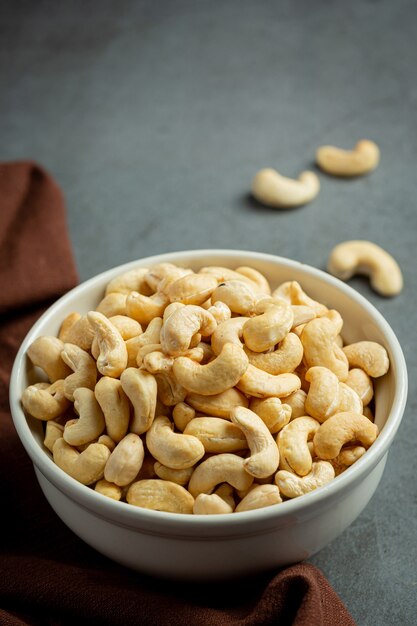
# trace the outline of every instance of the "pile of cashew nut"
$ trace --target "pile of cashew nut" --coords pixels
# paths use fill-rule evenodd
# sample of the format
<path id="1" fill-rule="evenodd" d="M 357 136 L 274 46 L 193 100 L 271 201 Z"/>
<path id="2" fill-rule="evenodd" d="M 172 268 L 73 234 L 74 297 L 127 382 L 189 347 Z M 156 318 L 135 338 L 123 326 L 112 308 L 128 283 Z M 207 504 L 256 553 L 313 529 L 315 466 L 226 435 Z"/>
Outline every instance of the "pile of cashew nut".
<path id="1" fill-rule="evenodd" d="M 111 280 L 97 309 L 84 314 L 73 312 L 63 320 L 58 337 L 39 336 L 27 350 L 32 365 L 42 370 L 47 380 L 30 385 L 23 393 L 22 403 L 26 413 L 44 422 L 44 443 L 57 465 L 74 479 L 104 495 L 138 507 L 175 513 L 214 514 L 240 512 L 278 504 L 323 486 L 358 460 L 374 442 L 379 431 L 373 420 L 373 379 L 385 375 L 390 365 L 384 346 L 365 340 L 345 346 L 342 337 L 343 320 L 340 313 L 309 297 L 297 281 L 285 282 L 272 290 L 266 278 L 252 267 L 203 267 L 197 272 L 165 262 L 151 267 L 134 269 Z"/>

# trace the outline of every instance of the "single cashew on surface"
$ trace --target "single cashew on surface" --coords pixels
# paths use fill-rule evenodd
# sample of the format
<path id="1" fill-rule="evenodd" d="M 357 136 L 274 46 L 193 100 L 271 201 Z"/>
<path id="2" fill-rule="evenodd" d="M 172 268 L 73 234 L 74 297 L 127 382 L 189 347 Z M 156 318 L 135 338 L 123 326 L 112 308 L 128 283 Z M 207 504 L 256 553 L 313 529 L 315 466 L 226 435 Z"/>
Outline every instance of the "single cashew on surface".
<path id="1" fill-rule="evenodd" d="M 146 434 L 146 444 L 149 451 L 155 459 L 164 465 L 173 469 L 185 469 L 193 466 L 205 455 L 205 449 L 203 443 L 196 437 L 188 434 L 178 433 L 174 433 L 174 426 L 168 417 L 164 416 L 157 416 Z"/>
<path id="2" fill-rule="evenodd" d="M 359 441 L 364 447 L 368 448 L 376 439 L 378 432 L 378 427 L 374 424 L 366 417 L 358 413 L 348 412 L 341 412 L 334 415 L 321 425 L 314 436 L 313 440 L 315 452 L 320 459 L 327 460 L 334 459 L 340 453 L 342 446 L 350 442 Z"/>
<path id="3" fill-rule="evenodd" d="M 332 249 L 328 262 L 328 271 L 340 279 L 346 281 L 356 274 L 369 276 L 372 288 L 381 295 L 389 297 L 399 294 L 403 287 L 403 277 L 400 267 L 391 254 L 373 242 L 362 240 L 351 240 L 340 243 Z"/>
<path id="4" fill-rule="evenodd" d="M 97 361 L 97 369 L 103 375 L 118 378 L 125 369 L 127 365 L 128 356 L 125 343 L 120 333 L 112 323 L 101 313 L 91 310 L 88 314 L 88 318 L 94 329 L 100 352 Z"/>
<path id="5" fill-rule="evenodd" d="M 90 485 L 103 478 L 105 466 L 110 455 L 110 451 L 107 446 L 97 443 L 92 443 L 81 453 L 66 442 L 63 438 L 58 438 L 53 447 L 53 458 L 55 463 L 66 473 L 79 482 L 85 485 Z"/>
<path id="6" fill-rule="evenodd" d="M 185 357 L 178 357 L 175 361 L 173 367 L 173 373 L 179 384 L 190 392 L 205 395 L 215 395 L 235 386 L 241 378 L 248 366 L 248 358 L 243 350 L 234 344 L 228 343 L 224 345 L 220 354 L 212 361 L 205 365 L 201 365 L 190 359 Z"/>
<path id="7" fill-rule="evenodd" d="M 146 479 L 132 483 L 129 488 L 126 497 L 127 503 L 140 507 L 155 510 L 168 512 L 185 514 L 193 512 L 194 498 L 185 488 L 173 482 L 159 479 Z"/>
<path id="8" fill-rule="evenodd" d="M 311 417 L 307 416 L 303 416 L 293 420 L 278 433 L 277 440 L 280 456 L 280 468 L 297 474 L 301 476 L 305 476 L 310 472 L 312 465 L 312 457 L 308 445 L 308 441 L 311 440 L 320 427 L 320 423 Z"/>
<path id="9" fill-rule="evenodd" d="M 324 461 L 313 462 L 311 471 L 306 476 L 298 476 L 291 472 L 284 470 L 278 471 L 275 476 L 275 482 L 281 493 L 288 498 L 292 498 L 300 496 L 310 492 L 317 488 L 329 483 L 335 476 L 335 471 L 331 463 Z"/>
<path id="10" fill-rule="evenodd" d="M 343 351 L 348 361 L 351 368 L 359 367 L 367 373 L 371 378 L 377 378 L 386 374 L 389 368 L 389 358 L 386 349 L 377 342 L 369 341 L 360 341 L 343 347 Z"/>
<path id="11" fill-rule="evenodd" d="M 259 416 L 249 409 L 238 407 L 231 411 L 230 420 L 241 429 L 247 440 L 251 454 L 249 457 L 244 460 L 244 468 L 248 473 L 256 478 L 265 478 L 271 475 L 277 470 L 279 463 L 279 452 L 278 447 L 275 441 L 267 427 Z"/>
<path id="12" fill-rule="evenodd" d="M 378 146 L 372 141 L 364 139 L 358 142 L 353 150 L 346 150 L 334 146 L 326 145 L 319 147 L 316 152 L 316 163 L 323 171 L 334 176 L 345 177 L 352 177 L 366 174 L 374 170 L 379 165 L 380 154 Z"/>
<path id="13" fill-rule="evenodd" d="M 254 178 L 252 182 L 252 192 L 254 197 L 263 204 L 270 207 L 283 209 L 297 207 L 305 204 L 311 201 L 317 196 L 320 189 L 320 184 L 318 176 L 313 171 L 305 171 L 300 174 L 297 180 L 282 176 L 275 170 L 271 168 L 266 168 L 259 171 Z"/>

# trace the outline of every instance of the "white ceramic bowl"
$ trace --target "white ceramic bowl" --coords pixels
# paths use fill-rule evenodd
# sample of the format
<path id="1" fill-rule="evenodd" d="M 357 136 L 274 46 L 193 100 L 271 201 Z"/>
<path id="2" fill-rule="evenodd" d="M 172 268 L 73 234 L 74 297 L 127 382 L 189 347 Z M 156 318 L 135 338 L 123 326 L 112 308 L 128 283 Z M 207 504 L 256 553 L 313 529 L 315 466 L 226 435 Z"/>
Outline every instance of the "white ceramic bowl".
<path id="1" fill-rule="evenodd" d="M 390 326 L 374 307 L 363 297 L 344 283 L 321 271 L 294 261 L 261 253 L 227 250 L 204 250 L 172 253 L 147 258 L 114 268 L 91 279 L 72 290 L 51 306 L 32 328 L 23 342 L 15 361 L 10 386 L 10 403 L 15 426 L 22 442 L 33 463 L 39 483 L 50 505 L 69 528 L 88 544 L 117 562 L 146 573 L 165 577 L 189 579 L 217 579 L 244 575 L 301 561 L 311 556 L 342 533 L 358 516 L 370 500 L 382 476 L 388 451 L 401 421 L 407 396 L 407 377 L 405 361 L 399 344 Z M 61 322 L 68 313 L 74 311 L 85 312 L 95 307 L 101 298 L 106 284 L 115 276 L 136 266 L 149 266 L 163 261 L 167 261 L 196 269 L 205 265 L 220 265 L 234 268 L 240 265 L 250 265 L 264 273 L 273 286 L 288 280 L 297 280 L 312 297 L 340 311 L 344 319 L 343 336 L 348 343 L 364 339 L 377 341 L 387 348 L 391 365 L 388 374 L 376 383 L 376 422 L 381 431 L 376 441 L 362 458 L 328 485 L 304 496 L 267 508 L 231 515 L 193 516 L 151 511 L 114 501 L 75 481 L 56 466 L 42 444 L 42 426 L 40 422 L 25 416 L 20 403 L 21 393 L 33 379 L 33 370 L 26 356 L 27 348 L 37 336 L 57 334 Z"/>

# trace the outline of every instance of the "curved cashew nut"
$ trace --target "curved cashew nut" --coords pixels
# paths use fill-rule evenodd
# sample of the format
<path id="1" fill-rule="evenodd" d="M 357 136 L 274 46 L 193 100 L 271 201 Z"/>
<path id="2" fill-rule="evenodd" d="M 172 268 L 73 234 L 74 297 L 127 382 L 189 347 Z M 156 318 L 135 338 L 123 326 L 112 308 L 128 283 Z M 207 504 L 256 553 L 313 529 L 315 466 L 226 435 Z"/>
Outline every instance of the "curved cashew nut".
<path id="1" fill-rule="evenodd" d="M 180 355 L 189 349 L 192 337 L 197 333 L 207 336 L 211 335 L 217 327 L 217 323 L 212 314 L 200 307 L 192 305 L 186 305 L 172 313 L 163 324 L 160 334 L 161 345 L 164 352 L 170 355 L 175 356 Z"/>
<path id="2" fill-rule="evenodd" d="M 324 460 L 334 459 L 340 452 L 343 445 L 352 441 L 359 441 L 366 448 L 370 446 L 376 439 L 378 432 L 377 426 L 371 422 L 367 417 L 358 413 L 348 412 L 340 412 L 332 416 L 325 422 L 320 427 L 316 433 L 313 440 L 315 452 L 318 457 Z"/>
<path id="3" fill-rule="evenodd" d="M 219 394 L 208 396 L 192 393 L 187 394 L 186 401 L 192 408 L 196 410 L 211 416 L 221 417 L 226 419 L 230 419 L 230 410 L 236 406 L 242 406 L 247 408 L 249 403 L 245 395 L 235 388 L 230 388 Z"/>
<path id="4" fill-rule="evenodd" d="M 154 292 L 162 291 L 166 291 L 170 284 L 182 277 L 193 273 L 192 270 L 183 268 L 170 263 L 161 263 L 153 266 L 148 270 L 145 276 L 145 281 Z"/>
<path id="5" fill-rule="evenodd" d="M 306 415 L 305 402 L 307 394 L 303 389 L 300 389 L 285 397 L 285 404 L 291 407 L 291 419 L 293 419 Z"/>
<path id="6" fill-rule="evenodd" d="M 261 353 L 252 351 L 245 347 L 245 351 L 248 356 L 250 364 L 271 374 L 276 375 L 284 373 L 292 373 L 300 364 L 303 357 L 303 347 L 300 339 L 295 333 L 289 332 L 281 341 L 278 346 L 273 352 Z"/>
<path id="7" fill-rule="evenodd" d="M 214 417 L 196 417 L 188 422 L 184 430 L 184 434 L 191 435 L 200 440 L 203 445 L 206 452 L 220 453 L 229 452 L 234 452 L 238 450 L 245 450 L 249 447 L 246 437 L 241 428 L 222 418 Z"/>
<path id="8" fill-rule="evenodd" d="M 243 328 L 243 336 L 246 346 L 251 350 L 255 352 L 263 352 L 273 347 L 284 339 L 289 332 L 293 324 L 294 316 L 290 305 L 282 301 L 278 303 L 268 305 L 265 312 L 250 319 L 246 322 Z"/>
<path id="9" fill-rule="evenodd" d="M 74 344 L 65 343 L 61 355 L 62 360 L 69 366 L 74 373 L 66 377 L 64 384 L 64 391 L 65 395 L 69 400 L 74 401 L 74 392 L 77 388 L 81 387 L 93 389 L 96 383 L 97 377 L 97 373 L 96 364 L 93 358 L 84 350 Z"/>
<path id="10" fill-rule="evenodd" d="M 97 382 L 94 391 L 95 396 L 102 410 L 106 426 L 106 431 L 113 441 L 117 443 L 124 438 L 128 430 L 130 415 L 130 407 L 128 399 L 124 391 L 120 380 L 104 376 Z"/>
<path id="11" fill-rule="evenodd" d="M 170 481 L 178 484 L 184 486 L 188 483 L 194 470 L 193 471 L 193 467 L 182 469 L 176 469 L 170 468 L 157 461 L 154 464 L 154 469 L 156 476 L 164 480 Z"/>
<path id="12" fill-rule="evenodd" d="M 104 479 L 100 479 L 96 484 L 94 488 L 97 492 L 114 500 L 120 501 L 122 494 L 122 488 L 114 484 L 109 482 Z"/>
<path id="13" fill-rule="evenodd" d="M 331 462 L 336 472 L 340 473 L 348 467 L 352 465 L 360 458 L 361 458 L 366 451 L 366 448 L 362 446 L 357 446 L 356 445 L 343 447 L 341 451 Z"/>
<path id="14" fill-rule="evenodd" d="M 244 459 L 235 454 L 225 453 L 221 453 L 208 458 L 197 466 L 192 475 L 188 486 L 188 490 L 195 498 L 201 493 L 210 494 L 218 484 L 226 482 L 236 489 L 241 490 L 249 489 L 253 482 L 253 477 L 244 469 Z"/>
<path id="15" fill-rule="evenodd" d="M 332 415 L 337 412 L 340 402 L 339 379 L 331 370 L 325 367 L 317 366 L 313 366 L 306 371 L 305 378 L 310 384 L 305 404 L 306 413 L 320 422 L 323 422 Z"/>
<path id="16" fill-rule="evenodd" d="M 143 345 L 160 343 L 160 333 L 163 325 L 163 321 L 162 317 L 154 317 L 149 323 L 146 329 L 137 339 L 138 347 L 143 347 Z"/>
<path id="17" fill-rule="evenodd" d="M 321 303 L 314 300 L 304 292 L 300 284 L 296 281 L 288 281 L 283 283 L 273 291 L 272 296 L 273 299 L 279 298 L 283 299 L 293 305 L 300 305 L 307 306 L 313 309 L 318 317 L 327 312 L 327 307 Z"/>
<path id="18" fill-rule="evenodd" d="M 154 375 L 157 385 L 157 390 L 158 398 L 164 406 L 173 406 L 185 400 L 188 391 L 177 381 L 172 371 L 170 373 L 162 372 Z"/>
<path id="19" fill-rule="evenodd" d="M 74 391 L 74 407 L 80 417 L 74 421 L 65 425 L 63 437 L 68 444 L 74 446 L 80 446 L 91 442 L 97 439 L 103 432 L 105 428 L 105 422 L 102 410 L 96 399 L 93 391 L 86 388 L 79 388 Z"/>
<path id="20" fill-rule="evenodd" d="M 86 315 L 81 316 L 76 313 L 72 313 L 63 321 L 59 334 L 59 338 L 65 343 L 69 343 L 74 344 L 87 351 L 91 349 L 92 343 L 94 339 L 95 332 Z"/>
<path id="21" fill-rule="evenodd" d="M 132 339 L 137 339 L 142 333 L 142 327 L 137 321 L 124 315 L 116 315 L 109 317 L 109 320 L 116 328 L 119 332 L 122 338 L 126 343 L 126 347 L 128 350 L 128 360 L 130 356 L 129 347 L 127 342 Z M 100 351 L 97 339 L 94 337 L 91 347 L 91 352 L 94 358 L 97 359 L 99 355 Z M 135 345 L 135 342 L 131 342 L 129 345 Z"/>
<path id="22" fill-rule="evenodd" d="M 158 292 L 150 296 L 146 296 L 132 290 L 127 297 L 126 302 L 126 314 L 142 324 L 146 325 L 150 323 L 153 318 L 162 316 L 165 308 L 168 305 L 169 301 L 168 297 L 162 292 Z"/>
<path id="23" fill-rule="evenodd" d="M 51 383 L 64 378 L 73 372 L 62 359 L 61 354 L 64 345 L 62 341 L 56 337 L 50 336 L 41 336 L 34 340 L 27 350 L 27 354 L 33 364 L 34 365 L 41 368 L 46 374 Z"/>
<path id="24" fill-rule="evenodd" d="M 259 283 L 259 277 L 256 282 L 241 272 L 227 268 L 219 266 L 208 266 L 200 269 L 199 273 L 214 275 L 219 284 L 222 283 L 234 280 L 242 281 L 249 285 L 255 293 L 260 293 L 265 295 L 265 291 L 260 290 Z M 239 268 L 240 270 L 243 268 Z"/>
<path id="25" fill-rule="evenodd" d="M 342 349 L 335 344 L 335 338 L 338 334 L 337 327 L 328 317 L 320 317 L 312 320 L 305 325 L 300 337 L 304 348 L 304 358 L 305 362 L 308 367 L 321 366 L 328 368 L 342 381 L 347 380 L 349 366 L 347 357 Z"/>
<path id="26" fill-rule="evenodd" d="M 59 467 L 67 474 L 84 485 L 90 485 L 103 478 L 105 466 L 110 455 L 110 451 L 105 445 L 97 443 L 91 443 L 83 452 L 79 452 L 66 442 L 63 438 L 58 438 L 54 444 L 53 449 L 53 458 L 55 463 Z"/>
<path id="27" fill-rule="evenodd" d="M 208 299 L 217 286 L 217 281 L 215 277 L 208 274 L 189 274 L 178 279 L 171 284 L 165 292 L 171 302 L 179 302 L 188 305 L 200 305 Z"/>
<path id="28" fill-rule="evenodd" d="M 280 399 L 276 397 L 268 397 L 270 398 L 261 399 L 253 398 L 250 403 L 250 410 L 257 414 L 265 424 L 270 432 L 274 434 L 281 430 L 290 421 L 292 412 L 291 407 L 287 404 L 282 404 Z"/>
<path id="29" fill-rule="evenodd" d="M 291 472 L 284 470 L 278 471 L 275 476 L 275 482 L 281 492 L 288 498 L 292 498 L 300 496 L 310 492 L 317 488 L 329 483 L 335 476 L 335 472 L 331 463 L 324 461 L 312 462 L 311 471 L 306 475 L 301 477 Z"/>
<path id="30" fill-rule="evenodd" d="M 241 315 L 246 315 L 251 312 L 254 308 L 259 296 L 251 286 L 240 279 L 236 280 L 230 280 L 219 284 L 211 295 L 211 300 L 213 304 L 220 301 L 226 304 L 232 312 Z"/>
<path id="31" fill-rule="evenodd" d="M 55 418 L 62 414 L 70 405 L 70 401 L 66 397 L 64 393 L 64 380 L 56 380 L 53 384 L 45 383 L 36 383 L 26 388 L 22 395 L 22 403 L 25 410 L 32 416 L 43 421 L 47 421 Z"/>
<path id="32" fill-rule="evenodd" d="M 253 284 L 257 286 L 257 290 L 260 294 L 271 295 L 271 289 L 268 281 L 264 275 L 257 270 L 251 267 L 245 266 L 239 266 L 235 271 L 249 279 Z"/>
<path id="33" fill-rule="evenodd" d="M 236 385 L 241 392 L 259 398 L 264 398 L 274 396 L 280 398 L 288 395 L 300 388 L 301 384 L 300 378 L 296 374 L 290 373 L 285 373 L 274 376 L 249 364 L 245 372 Z"/>
<path id="34" fill-rule="evenodd" d="M 204 456 L 205 452 L 204 446 L 198 438 L 188 434 L 174 433 L 172 424 L 169 418 L 162 416 L 157 416 L 153 422 L 146 434 L 146 444 L 149 451 L 155 459 L 164 465 L 173 469 L 185 469 L 193 466 Z"/>
<path id="35" fill-rule="evenodd" d="M 195 417 L 196 413 L 195 409 L 190 406 L 185 402 L 181 401 L 174 406 L 172 410 L 172 416 L 175 426 L 179 431 L 183 432 L 188 423 Z"/>
<path id="36" fill-rule="evenodd" d="M 137 435 L 133 433 L 128 433 L 117 445 L 112 452 L 106 464 L 104 472 L 104 479 L 119 486 L 125 486 L 130 484 L 136 477 L 142 465 L 144 457 L 144 447 L 141 438 Z"/>
<path id="37" fill-rule="evenodd" d="M 400 293 L 403 287 L 403 279 L 401 270 L 397 262 L 389 253 L 379 246 L 369 241 L 359 240 L 350 240 L 339 244 L 333 248 L 328 261 L 328 271 L 335 276 L 344 281 L 349 280 L 354 274 L 363 274 L 370 277 L 370 282 L 373 289 L 378 293 L 387 297 L 396 295 Z"/>
<path id="38" fill-rule="evenodd" d="M 129 399 L 133 406 L 134 414 L 131 421 L 130 428 L 131 432 L 139 435 L 147 431 L 154 420 L 155 414 L 157 394 L 157 384 L 154 376 L 146 371 L 135 368 L 128 368 L 120 375 L 120 381 L 124 392 Z"/>
<path id="39" fill-rule="evenodd" d="M 116 292 L 128 295 L 132 290 L 149 296 L 152 292 L 147 283 L 145 277 L 149 270 L 146 268 L 139 267 L 125 272 L 111 280 L 107 285 L 105 295 Z"/>
<path id="40" fill-rule="evenodd" d="M 220 393 L 236 385 L 248 367 L 248 359 L 244 351 L 240 348 L 228 342 L 223 348 L 220 354 L 212 361 L 205 365 L 201 365 L 186 357 L 178 357 L 175 361 L 173 367 L 174 376 L 181 385 L 190 392 L 208 396 Z"/>
<path id="41" fill-rule="evenodd" d="M 360 368 L 353 368 L 349 370 L 348 376 L 346 380 L 346 384 L 354 390 L 358 395 L 362 401 L 364 407 L 366 407 L 372 399 L 374 394 L 373 385 L 372 381 L 370 377 L 365 371 Z"/>
<path id="42" fill-rule="evenodd" d="M 340 381 L 339 386 L 339 404 L 336 412 L 342 412 L 349 411 L 357 413 L 363 413 L 363 404 L 361 400 L 356 391 L 346 384 Z"/>
<path id="43" fill-rule="evenodd" d="M 211 346 L 215 355 L 219 355 L 226 343 L 232 343 L 242 348 L 242 335 L 243 327 L 249 319 L 248 317 L 236 317 L 225 321 L 218 325 L 211 337 Z"/>
<path id="44" fill-rule="evenodd" d="M 267 484 L 262 485 L 258 485 L 249 491 L 235 508 L 235 513 L 251 510 L 262 508 L 276 504 L 282 503 L 282 500 L 279 489 L 277 485 Z"/>
<path id="45" fill-rule="evenodd" d="M 219 300 L 208 308 L 207 310 L 212 314 L 216 321 L 218 325 L 230 319 L 232 314 L 230 308 L 223 302 Z"/>
<path id="46" fill-rule="evenodd" d="M 64 429 L 64 425 L 54 421 L 55 420 L 51 420 L 46 422 L 45 435 L 44 441 L 43 443 L 46 448 L 52 452 L 54 443 L 57 439 L 62 438 Z"/>
<path id="47" fill-rule="evenodd" d="M 305 305 L 298 305 L 292 304 L 291 307 L 293 312 L 294 318 L 292 328 L 293 329 L 310 321 L 316 317 L 316 311 L 312 307 Z"/>
<path id="48" fill-rule="evenodd" d="M 116 292 L 111 292 L 104 297 L 97 306 L 95 310 L 103 314 L 108 318 L 119 315 L 125 315 L 126 311 L 126 303 L 127 295 L 122 293 Z"/>
<path id="49" fill-rule="evenodd" d="M 144 479 L 131 484 L 128 490 L 126 497 L 127 502 L 132 505 L 148 509 L 183 514 L 191 514 L 193 511 L 194 499 L 190 493 L 183 487 L 173 482 L 159 479 Z"/>
<path id="50" fill-rule="evenodd" d="M 380 155 L 378 146 L 373 142 L 369 140 L 360 140 L 353 150 L 345 150 L 334 146 L 326 145 L 319 147 L 316 152 L 316 163 L 323 171 L 334 176 L 347 177 L 359 176 L 367 173 L 373 170 L 378 166 Z"/>
<path id="51" fill-rule="evenodd" d="M 308 440 L 312 438 L 319 428 L 321 424 L 316 420 L 307 416 L 303 416 L 293 420 L 278 433 L 277 441 L 280 454 L 280 469 L 284 469 L 302 476 L 306 475 L 310 472 L 312 465 L 312 457 L 308 445 Z"/>
<path id="52" fill-rule="evenodd" d="M 249 409 L 239 407 L 232 410 L 230 416 L 231 421 L 241 429 L 247 440 L 251 454 L 248 458 L 244 460 L 244 469 L 251 475 L 257 478 L 265 478 L 271 475 L 277 470 L 279 463 L 279 452 L 278 447 L 275 441 L 267 427 L 259 416 Z"/>
<path id="53" fill-rule="evenodd" d="M 385 348 L 377 342 L 369 341 L 361 341 L 347 345 L 342 349 L 348 361 L 351 368 L 359 367 L 367 373 L 371 378 L 377 378 L 386 374 L 389 368 L 389 360 L 387 352 Z"/>
<path id="54" fill-rule="evenodd" d="M 195 500 L 193 508 L 193 513 L 198 515 L 221 514 L 228 514 L 233 512 L 233 508 L 218 495 L 216 494 L 208 494 L 200 493 Z"/>
<path id="55" fill-rule="evenodd" d="M 317 195 L 320 189 L 320 184 L 318 176 L 313 171 L 305 171 L 300 174 L 297 180 L 282 176 L 275 170 L 271 168 L 266 168 L 259 171 L 254 178 L 252 182 L 252 191 L 253 195 L 258 201 L 267 206 L 275 208 L 290 208 L 303 205 L 313 200 Z"/>
<path id="56" fill-rule="evenodd" d="M 97 361 L 97 368 L 100 373 L 105 376 L 110 376 L 115 378 L 119 377 L 126 367 L 128 358 L 127 349 L 125 343 L 116 327 L 102 314 L 91 310 L 88 314 L 88 319 L 94 328 L 100 351 Z"/>

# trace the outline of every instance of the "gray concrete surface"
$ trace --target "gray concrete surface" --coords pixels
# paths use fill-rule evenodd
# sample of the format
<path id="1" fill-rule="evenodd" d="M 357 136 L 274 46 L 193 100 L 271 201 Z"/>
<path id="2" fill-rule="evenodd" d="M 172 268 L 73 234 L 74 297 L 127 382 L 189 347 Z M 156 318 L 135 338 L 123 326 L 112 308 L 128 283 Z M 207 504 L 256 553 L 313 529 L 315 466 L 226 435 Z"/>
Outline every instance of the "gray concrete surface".
<path id="1" fill-rule="evenodd" d="M 361 626 L 417 623 L 417 463 L 415 301 L 417 275 L 415 253 L 417 218 L 416 194 L 417 126 L 417 4 L 411 0 L 352 1 L 193 1 L 187 0 L 151 2 L 83 1 L 63 2 L 4 0 L 0 5 L 0 159 L 33 158 L 48 168 L 61 185 L 67 198 L 69 228 L 82 280 L 112 266 L 147 254 L 188 248 L 225 247 L 257 250 L 282 255 L 323 268 L 334 243 L 350 238 L 367 238 L 385 247 L 395 256 L 404 270 L 405 286 L 402 296 L 386 301 L 372 292 L 365 280 L 353 280 L 351 284 L 379 308 L 397 333 L 408 362 L 410 381 L 409 402 L 378 491 L 356 523 L 311 561 L 322 569 Z M 321 175 L 322 191 L 314 203 L 294 211 L 278 212 L 261 208 L 248 195 L 251 178 L 260 167 L 271 166 L 292 177 L 312 165 L 316 147 L 326 142 L 348 147 L 364 136 L 376 140 L 381 148 L 381 166 L 371 176 L 347 182 Z"/>

